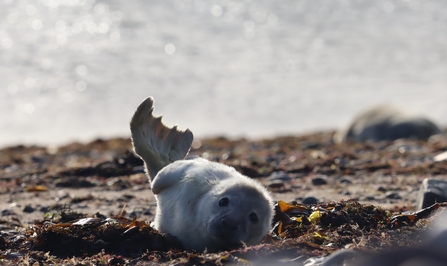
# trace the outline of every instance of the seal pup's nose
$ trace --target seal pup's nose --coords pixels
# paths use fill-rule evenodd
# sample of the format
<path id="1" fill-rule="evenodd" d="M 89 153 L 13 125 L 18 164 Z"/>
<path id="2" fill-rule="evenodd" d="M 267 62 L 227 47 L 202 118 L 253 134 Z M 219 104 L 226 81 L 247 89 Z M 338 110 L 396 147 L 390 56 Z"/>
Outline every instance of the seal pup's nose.
<path id="1" fill-rule="evenodd" d="M 221 221 L 222 225 L 224 229 L 230 231 L 234 231 L 238 229 L 239 227 L 239 225 L 238 224 L 231 221 L 226 220 L 224 217 Z"/>

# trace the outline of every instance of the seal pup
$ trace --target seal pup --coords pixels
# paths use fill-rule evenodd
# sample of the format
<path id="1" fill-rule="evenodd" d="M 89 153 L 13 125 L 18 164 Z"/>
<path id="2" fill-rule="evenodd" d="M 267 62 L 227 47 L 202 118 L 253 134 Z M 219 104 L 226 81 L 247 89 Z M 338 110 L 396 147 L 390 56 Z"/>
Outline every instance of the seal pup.
<path id="1" fill-rule="evenodd" d="M 360 113 L 353 121 L 345 132 L 336 134 L 333 139 L 337 142 L 341 142 L 349 140 L 360 142 L 371 140 L 371 141 L 394 140 L 402 138 L 427 139 L 432 135 L 441 134 L 440 128 L 434 123 L 427 118 L 407 113 L 402 110 L 390 105 L 379 105 Z"/>
<path id="2" fill-rule="evenodd" d="M 154 108 L 154 99 L 150 96 L 140 104 L 130 122 L 133 147 L 135 152 L 143 159 L 148 176 L 151 183 L 151 190 L 155 195 L 157 206 L 153 227 L 163 233 L 167 233 L 178 238 L 185 249 L 201 251 L 207 250 L 211 252 L 248 245 L 258 244 L 270 230 L 273 216 L 273 201 L 266 188 L 258 182 L 239 173 L 233 168 L 220 163 L 212 162 L 202 158 L 184 160 L 189 151 L 193 138 L 193 134 L 189 129 L 182 131 L 175 126 L 171 129 L 162 123 L 162 117 L 154 117 L 152 113 Z"/>

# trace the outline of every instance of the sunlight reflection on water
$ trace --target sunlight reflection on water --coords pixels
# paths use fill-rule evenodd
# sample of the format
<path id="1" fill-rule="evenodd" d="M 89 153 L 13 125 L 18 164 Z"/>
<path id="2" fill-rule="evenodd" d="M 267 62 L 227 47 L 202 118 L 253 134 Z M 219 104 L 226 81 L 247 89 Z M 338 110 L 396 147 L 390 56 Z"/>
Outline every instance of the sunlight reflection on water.
<path id="1" fill-rule="evenodd" d="M 441 1 L 396 0 L 364 1 L 345 0 L 325 1 L 233 1 L 175 0 L 157 1 L 131 0 L 127 1 L 71 0 L 0 0 L 0 49 L 2 78 L 0 82 L 0 110 L 7 114 L 0 124 L 0 145 L 23 142 L 62 143 L 73 139 L 86 140 L 99 136 L 128 135 L 128 121 L 137 104 L 148 95 L 154 96 L 157 102 L 156 112 L 163 113 L 167 124 L 180 124 L 191 128 L 197 136 L 220 134 L 255 137 L 277 134 L 306 132 L 310 130 L 338 128 L 345 125 L 356 112 L 368 106 L 386 101 L 426 114 L 445 126 L 447 71 L 447 24 L 444 18 L 447 2 Z"/>

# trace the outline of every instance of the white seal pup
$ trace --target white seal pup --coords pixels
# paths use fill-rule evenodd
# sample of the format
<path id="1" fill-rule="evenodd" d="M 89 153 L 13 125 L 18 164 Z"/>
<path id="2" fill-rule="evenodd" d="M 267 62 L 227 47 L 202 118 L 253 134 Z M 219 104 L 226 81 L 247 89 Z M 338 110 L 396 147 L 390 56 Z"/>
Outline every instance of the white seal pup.
<path id="1" fill-rule="evenodd" d="M 256 181 L 241 174 L 231 167 L 201 158 L 183 160 L 189 151 L 193 136 L 191 130 L 179 131 L 175 125 L 172 129 L 167 127 L 161 122 L 161 117 L 154 117 L 152 113 L 154 100 L 151 96 L 143 101 L 137 109 L 131 120 L 131 129 L 134 151 L 144 160 L 146 169 L 151 183 L 151 188 L 157 201 L 157 207 L 153 226 L 161 232 L 170 234 L 178 238 L 185 249 L 201 251 L 207 250 L 212 252 L 247 245 L 259 244 L 270 229 L 273 216 L 273 201 L 266 188 Z"/>
<path id="2" fill-rule="evenodd" d="M 420 116 L 410 114 L 391 105 L 380 105 L 367 110 L 359 114 L 353 121 L 345 132 L 337 134 L 334 138 L 336 142 L 340 142 L 349 140 L 353 140 L 357 142 L 361 142 L 369 140 L 373 141 L 392 140 L 403 138 L 428 139 L 430 136 L 442 133 L 439 127 L 434 123 L 428 119 Z"/>

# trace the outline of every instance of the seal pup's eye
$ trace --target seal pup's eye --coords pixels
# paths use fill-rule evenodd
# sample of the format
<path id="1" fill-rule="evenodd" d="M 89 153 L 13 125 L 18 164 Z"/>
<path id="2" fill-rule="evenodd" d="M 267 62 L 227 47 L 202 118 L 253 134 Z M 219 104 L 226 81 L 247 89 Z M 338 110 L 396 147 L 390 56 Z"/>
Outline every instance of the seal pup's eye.
<path id="1" fill-rule="evenodd" d="M 257 213 L 253 213 L 253 212 L 249 214 L 249 218 L 252 223 L 255 224 L 258 222 L 258 218 L 256 214 Z"/>
<path id="2" fill-rule="evenodd" d="M 219 206 L 221 207 L 224 207 L 228 205 L 229 203 L 229 199 L 225 197 L 226 198 L 222 198 L 219 202 Z"/>

